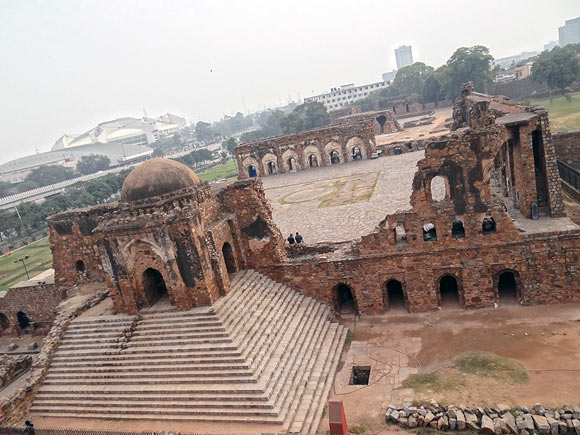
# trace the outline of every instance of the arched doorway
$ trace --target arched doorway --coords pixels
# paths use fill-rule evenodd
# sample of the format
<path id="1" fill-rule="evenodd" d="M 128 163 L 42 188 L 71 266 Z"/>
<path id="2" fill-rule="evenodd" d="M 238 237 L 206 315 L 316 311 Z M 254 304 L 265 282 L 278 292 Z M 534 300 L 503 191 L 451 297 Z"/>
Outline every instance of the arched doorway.
<path id="1" fill-rule="evenodd" d="M 311 168 L 320 166 L 318 164 L 318 159 L 316 155 L 314 154 L 312 154 L 308 156 L 309 167 Z"/>
<path id="2" fill-rule="evenodd" d="M 387 119 L 385 115 L 382 115 L 376 118 L 376 120 L 380 127 L 380 133 L 378 134 L 384 134 L 384 126 L 386 122 Z"/>
<path id="3" fill-rule="evenodd" d="M 331 164 L 336 164 L 340 163 L 340 155 L 337 150 L 332 150 L 330 153 L 330 158 Z"/>
<path id="4" fill-rule="evenodd" d="M 222 248 L 222 252 L 227 271 L 229 274 L 234 273 L 237 271 L 236 262 L 232 247 L 229 242 L 225 242 Z"/>
<path id="5" fill-rule="evenodd" d="M 450 275 L 445 275 L 439 280 L 440 302 L 441 307 L 459 307 L 460 303 L 459 297 L 459 293 L 457 280 L 454 276 Z"/>
<path id="6" fill-rule="evenodd" d="M 289 171 L 294 172 L 297 170 L 296 161 L 293 157 L 289 157 L 291 158 L 288 158 L 287 163 L 289 170 Z"/>
<path id="7" fill-rule="evenodd" d="M 498 278 L 498 282 L 497 287 L 499 304 L 503 305 L 514 305 L 518 303 L 518 289 L 516 273 L 510 270 L 508 270 L 501 273 Z"/>
<path id="8" fill-rule="evenodd" d="M 358 312 L 354 298 L 351 289 L 348 285 L 340 284 L 335 287 L 335 296 L 337 312 L 341 314 L 349 314 Z"/>
<path id="9" fill-rule="evenodd" d="M 361 160 L 362 158 L 362 153 L 360 147 L 357 146 L 352 148 L 352 159 L 355 160 Z"/>
<path id="10" fill-rule="evenodd" d="M 389 280 L 386 284 L 386 292 L 388 311 L 406 311 L 406 307 L 403 289 L 401 281 L 394 280 Z"/>
<path id="11" fill-rule="evenodd" d="M 17 321 L 19 326 L 21 330 L 25 330 L 26 328 L 30 327 L 30 321 L 26 314 L 24 312 L 20 311 L 17 314 Z"/>
<path id="12" fill-rule="evenodd" d="M 142 282 L 144 290 L 145 299 L 150 306 L 152 306 L 159 301 L 162 297 L 168 297 L 168 293 L 166 285 L 163 277 L 161 273 L 157 270 L 152 268 L 147 268 L 143 273 L 142 278 Z"/>
<path id="13" fill-rule="evenodd" d="M 257 172 L 255 166 L 251 165 L 250 164 L 247 168 L 248 173 L 249 177 L 251 177 L 252 178 L 257 176 Z"/>
<path id="14" fill-rule="evenodd" d="M 85 265 L 83 261 L 82 260 L 78 260 L 76 263 L 76 272 L 80 274 L 85 272 Z"/>
<path id="15" fill-rule="evenodd" d="M 276 166 L 274 162 L 272 161 L 268 161 L 267 163 L 267 167 L 268 175 L 273 175 L 277 173 Z"/>

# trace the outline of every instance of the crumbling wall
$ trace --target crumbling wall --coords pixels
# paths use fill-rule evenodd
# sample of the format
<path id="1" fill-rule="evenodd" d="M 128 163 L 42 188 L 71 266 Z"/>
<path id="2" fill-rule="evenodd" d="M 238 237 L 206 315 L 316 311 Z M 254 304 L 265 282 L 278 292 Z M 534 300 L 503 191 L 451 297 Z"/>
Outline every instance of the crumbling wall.
<path id="1" fill-rule="evenodd" d="M 363 121 L 372 121 L 375 135 L 392 133 L 402 130 L 392 110 L 383 110 L 381 111 L 377 111 L 351 114 L 344 116 L 335 118 L 332 122 L 333 125 L 341 125 L 360 122 Z"/>
<path id="2" fill-rule="evenodd" d="M 573 167 L 580 168 L 580 131 L 575 131 L 571 132 L 555 134 L 552 137 L 553 142 L 557 159 Z"/>

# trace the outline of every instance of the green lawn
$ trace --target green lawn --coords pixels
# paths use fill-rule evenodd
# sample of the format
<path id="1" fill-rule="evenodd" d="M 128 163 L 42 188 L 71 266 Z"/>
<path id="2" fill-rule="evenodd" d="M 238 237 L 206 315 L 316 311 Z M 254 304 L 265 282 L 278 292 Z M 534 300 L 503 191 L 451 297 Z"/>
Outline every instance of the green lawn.
<path id="1" fill-rule="evenodd" d="M 550 122 L 552 127 L 553 133 L 574 131 L 576 130 L 580 130 L 580 92 L 571 94 L 572 100 L 568 101 L 565 97 L 561 96 L 553 98 L 553 103 L 551 104 L 549 99 L 530 99 L 525 101 L 526 105 L 528 103 L 541 106 L 547 109 L 549 113 Z"/>
<path id="2" fill-rule="evenodd" d="M 23 258 L 28 254 L 29 258 L 25 262 L 31 278 L 43 271 L 52 267 L 52 255 L 48 238 L 44 238 L 12 252 L 11 254 L 0 257 L 0 291 L 5 291 L 11 286 L 19 282 L 27 279 L 22 262 L 14 263 L 14 261 Z"/>
<path id="3" fill-rule="evenodd" d="M 215 181 L 232 181 L 238 178 L 238 170 L 236 161 L 232 159 L 223 164 L 214 167 L 198 174 L 201 180 L 208 181 L 208 182 Z"/>

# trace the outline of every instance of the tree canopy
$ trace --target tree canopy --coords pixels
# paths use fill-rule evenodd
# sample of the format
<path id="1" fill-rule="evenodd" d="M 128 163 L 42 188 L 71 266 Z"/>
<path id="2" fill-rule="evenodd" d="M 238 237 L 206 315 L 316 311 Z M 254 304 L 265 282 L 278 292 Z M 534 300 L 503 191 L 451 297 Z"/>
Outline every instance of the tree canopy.
<path id="1" fill-rule="evenodd" d="M 107 156 L 101 155 L 82 156 L 81 159 L 77 164 L 76 168 L 78 172 L 84 175 L 92 174 L 102 170 L 108 169 L 110 165 L 110 160 Z"/>
<path id="2" fill-rule="evenodd" d="M 398 71 L 394 80 L 391 86 L 395 88 L 400 95 L 417 94 L 421 94 L 425 83 L 426 79 L 432 75 L 434 68 L 421 62 L 417 62 L 415 63 L 404 67 L 399 70 Z"/>
<path id="3" fill-rule="evenodd" d="M 470 47 L 461 47 L 456 50 L 444 66 L 438 69 L 439 81 L 443 86 L 445 93 L 450 99 L 454 99 L 459 95 L 460 89 L 462 84 L 470 81 L 474 83 L 475 90 L 481 92 L 486 92 L 489 85 L 494 81 L 494 73 L 492 67 L 493 58 L 490 53 L 487 47 L 477 45 Z"/>
<path id="4" fill-rule="evenodd" d="M 280 125 L 282 126 L 284 134 L 294 133 L 324 126 L 330 124 L 330 117 L 324 104 L 320 102 L 309 102 L 297 106 L 293 111 L 286 115 L 280 120 Z"/>
<path id="5" fill-rule="evenodd" d="M 532 79 L 538 82 L 547 84 L 551 89 L 559 89 L 563 91 L 576 80 L 580 78 L 580 62 L 573 47 L 569 48 L 569 45 L 562 48 L 556 47 L 550 51 L 545 51 L 541 53 L 538 59 L 534 64 L 532 70 Z M 580 45 L 578 44 L 569 44 L 571 45 Z"/>
<path id="6" fill-rule="evenodd" d="M 46 165 L 48 166 L 43 166 L 33 169 L 27 176 L 24 182 L 19 185 L 19 190 L 22 191 L 28 190 L 53 184 L 74 178 L 74 174 L 73 169 L 57 165 Z M 22 190 L 23 186 L 26 189 Z"/>

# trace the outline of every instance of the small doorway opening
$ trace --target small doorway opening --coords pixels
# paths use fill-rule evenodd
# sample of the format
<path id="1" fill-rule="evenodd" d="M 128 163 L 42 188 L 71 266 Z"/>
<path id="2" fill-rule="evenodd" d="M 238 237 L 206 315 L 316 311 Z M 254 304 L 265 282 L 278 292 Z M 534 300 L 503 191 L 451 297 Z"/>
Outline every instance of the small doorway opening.
<path id="1" fill-rule="evenodd" d="M 251 177 L 252 178 L 257 176 L 257 172 L 255 167 L 253 165 L 249 165 L 247 168 L 249 177 Z"/>
<path id="2" fill-rule="evenodd" d="M 25 313 L 21 311 L 20 310 L 17 314 L 17 321 L 19 326 L 21 330 L 24 330 L 30 327 L 30 323 L 31 323 L 29 319 Z"/>
<path id="3" fill-rule="evenodd" d="M 458 220 L 457 220 L 452 223 L 452 238 L 455 239 L 464 239 L 465 237 L 465 231 L 464 226 L 462 221 Z"/>
<path id="4" fill-rule="evenodd" d="M 236 263 L 235 258 L 232 247 L 228 242 L 224 242 L 222 249 L 222 252 L 227 271 L 229 274 L 234 273 L 237 271 Z"/>
<path id="5" fill-rule="evenodd" d="M 152 306 L 157 303 L 160 299 L 164 298 L 168 298 L 168 293 L 166 285 L 163 277 L 161 273 L 157 270 L 152 268 L 147 268 L 144 272 L 142 276 L 142 282 L 144 289 L 145 298 L 150 306 Z"/>
<path id="6" fill-rule="evenodd" d="M 76 263 L 76 272 L 80 274 L 85 272 L 85 265 L 83 261 L 82 260 L 78 260 Z"/>
<path id="7" fill-rule="evenodd" d="M 312 154 L 308 156 L 309 168 L 318 167 L 318 160 L 316 155 L 315 154 Z"/>
<path id="8" fill-rule="evenodd" d="M 406 112 L 408 113 L 410 110 L 409 104 L 407 103 L 405 103 Z"/>
<path id="9" fill-rule="evenodd" d="M 331 164 L 336 164 L 340 163 L 340 157 L 338 151 L 334 150 L 333 149 L 330 153 L 330 156 Z"/>
<path id="10" fill-rule="evenodd" d="M 455 277 L 451 275 L 445 275 L 440 279 L 439 284 L 441 306 L 450 307 L 459 307 L 459 297 L 458 286 L 457 281 Z"/>
<path id="11" fill-rule="evenodd" d="M 482 224 L 482 234 L 487 235 L 496 233 L 496 223 L 493 217 L 489 216 L 484 218 Z"/>
<path id="12" fill-rule="evenodd" d="M 336 296 L 335 294 L 336 299 L 337 311 L 341 314 L 357 313 L 356 304 L 350 287 L 344 284 L 340 284 L 335 288 Z"/>
<path id="13" fill-rule="evenodd" d="M 296 163 L 296 162 L 294 158 L 291 157 L 287 159 L 288 170 L 292 172 L 294 172 L 297 170 Z"/>
<path id="14" fill-rule="evenodd" d="M 360 147 L 353 147 L 352 150 L 352 156 L 353 160 L 358 160 L 362 159 L 362 153 Z"/>
<path id="15" fill-rule="evenodd" d="M 268 163 L 267 161 L 267 167 L 268 175 L 273 175 L 277 173 L 276 166 L 274 162 L 273 161 L 269 161 Z"/>
<path id="16" fill-rule="evenodd" d="M 498 293 L 499 303 L 503 305 L 514 305 L 518 303 L 517 288 L 517 284 L 516 277 L 513 271 L 505 271 L 500 274 L 498 282 Z"/>
<path id="17" fill-rule="evenodd" d="M 380 134 L 384 134 L 384 126 L 386 122 L 386 116 L 384 115 L 382 115 L 376 118 L 376 120 L 380 127 Z"/>
<path id="18" fill-rule="evenodd" d="M 387 282 L 386 287 L 388 310 L 391 311 L 400 311 L 402 312 L 406 310 L 404 294 L 402 285 L 400 281 L 396 280 L 391 280 Z"/>
<path id="19" fill-rule="evenodd" d="M 534 160 L 534 167 L 538 205 L 544 207 L 548 205 L 548 194 L 547 183 L 546 168 L 542 135 L 541 130 L 534 130 L 532 134 L 533 156 Z"/>
<path id="20" fill-rule="evenodd" d="M 8 318 L 4 313 L 0 313 L 0 332 L 5 330 L 9 328 L 10 324 Z"/>
<path id="21" fill-rule="evenodd" d="M 349 385 L 368 385 L 369 383 L 371 368 L 371 366 L 353 366 L 352 371 L 350 382 Z"/>

